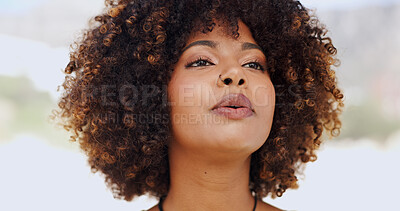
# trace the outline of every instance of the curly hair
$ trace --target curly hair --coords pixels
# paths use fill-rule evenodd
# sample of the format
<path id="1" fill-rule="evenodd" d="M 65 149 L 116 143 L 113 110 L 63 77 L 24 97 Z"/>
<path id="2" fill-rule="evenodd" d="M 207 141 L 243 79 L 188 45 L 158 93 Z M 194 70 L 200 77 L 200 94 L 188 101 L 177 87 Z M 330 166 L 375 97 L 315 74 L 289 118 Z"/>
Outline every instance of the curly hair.
<path id="1" fill-rule="evenodd" d="M 227 33 L 234 38 L 238 37 L 238 19 L 248 26 L 256 42 L 263 50 L 267 59 L 268 71 L 276 91 L 276 102 L 272 128 L 269 136 L 261 148 L 252 154 L 251 160 L 249 188 L 256 192 L 259 199 L 271 194 L 271 198 L 280 197 L 288 188 L 298 188 L 296 175 L 300 174 L 303 164 L 316 160 L 315 150 L 318 149 L 324 137 L 323 131 L 331 138 L 339 135 L 341 126 L 339 118 L 343 107 L 343 95 L 337 87 L 337 80 L 332 66 L 337 66 L 336 50 L 330 38 L 326 36 L 327 30 L 310 11 L 298 1 L 288 0 L 257 0 L 253 1 L 239 0 L 222 1 L 218 0 L 173 0 L 169 1 L 157 0 L 106 0 L 106 7 L 102 14 L 91 19 L 90 25 L 71 46 L 70 61 L 64 71 L 66 76 L 62 86 L 64 90 L 58 102 L 58 108 L 54 109 L 52 119 L 59 118 L 59 124 L 72 133 L 70 141 L 78 141 L 81 148 L 87 155 L 92 171 L 104 173 L 106 185 L 112 190 L 115 198 L 131 201 L 135 197 L 148 193 L 153 196 L 160 197 L 167 194 L 169 189 L 168 141 L 171 136 L 170 106 L 166 101 L 167 94 L 165 88 L 170 80 L 174 65 L 178 60 L 191 32 L 207 33 L 214 29 L 215 24 L 214 20 L 225 20 Z"/>

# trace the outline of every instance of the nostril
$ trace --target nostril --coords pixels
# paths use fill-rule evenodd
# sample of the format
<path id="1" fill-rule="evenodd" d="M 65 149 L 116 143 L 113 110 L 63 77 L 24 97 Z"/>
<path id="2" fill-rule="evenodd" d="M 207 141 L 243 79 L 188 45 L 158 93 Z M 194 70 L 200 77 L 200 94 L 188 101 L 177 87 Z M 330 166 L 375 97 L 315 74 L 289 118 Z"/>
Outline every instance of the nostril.
<path id="1" fill-rule="evenodd" d="M 224 83 L 228 85 L 232 82 L 232 79 L 228 78 L 224 80 Z"/>
<path id="2" fill-rule="evenodd" d="M 241 85 L 245 82 L 243 81 L 245 80 L 241 79 L 240 78 L 239 85 Z"/>

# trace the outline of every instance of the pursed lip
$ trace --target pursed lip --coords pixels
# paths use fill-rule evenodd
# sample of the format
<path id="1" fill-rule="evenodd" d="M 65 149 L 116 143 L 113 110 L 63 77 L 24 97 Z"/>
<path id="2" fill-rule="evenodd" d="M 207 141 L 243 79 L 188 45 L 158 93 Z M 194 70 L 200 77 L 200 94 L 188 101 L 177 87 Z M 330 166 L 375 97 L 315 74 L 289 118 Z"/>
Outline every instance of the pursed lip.
<path id="1" fill-rule="evenodd" d="M 244 95 L 240 93 L 233 93 L 225 95 L 220 99 L 220 101 L 210 110 L 213 110 L 222 107 L 243 107 L 248 108 L 252 110 L 253 113 L 254 111 L 251 101 Z"/>

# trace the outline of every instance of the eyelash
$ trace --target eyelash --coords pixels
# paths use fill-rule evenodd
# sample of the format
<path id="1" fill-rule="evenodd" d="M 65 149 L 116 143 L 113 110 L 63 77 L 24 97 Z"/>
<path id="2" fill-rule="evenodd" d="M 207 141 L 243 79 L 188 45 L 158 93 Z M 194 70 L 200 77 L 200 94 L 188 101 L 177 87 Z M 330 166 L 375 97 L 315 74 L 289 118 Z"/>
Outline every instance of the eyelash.
<path id="1" fill-rule="evenodd" d="M 186 68 L 190 68 L 191 66 L 192 65 L 200 61 L 204 61 L 209 63 L 212 64 L 213 64 L 209 59 L 201 57 L 198 58 L 194 61 L 189 62 L 186 64 L 185 65 Z M 258 70 L 265 71 L 264 67 L 260 64 L 258 60 L 257 59 L 251 62 L 245 64 L 247 65 L 248 64 L 257 64 L 260 69 L 254 68 L 254 69 Z M 199 67 L 203 65 L 198 65 L 200 66 L 196 66 Z"/>

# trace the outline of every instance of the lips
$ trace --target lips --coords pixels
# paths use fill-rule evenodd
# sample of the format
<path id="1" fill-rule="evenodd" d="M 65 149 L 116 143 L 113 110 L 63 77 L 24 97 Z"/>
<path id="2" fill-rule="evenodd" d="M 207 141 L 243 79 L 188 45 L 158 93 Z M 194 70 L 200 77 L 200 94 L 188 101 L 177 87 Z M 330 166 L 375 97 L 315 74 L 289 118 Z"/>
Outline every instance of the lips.
<path id="1" fill-rule="evenodd" d="M 222 99 L 211 109 L 214 110 L 218 108 L 225 107 L 235 109 L 243 108 L 247 108 L 254 112 L 254 110 L 250 101 L 246 96 L 240 93 L 232 93 L 222 97 Z"/>
<path id="2" fill-rule="evenodd" d="M 245 95 L 237 93 L 233 94 L 230 94 L 226 95 L 213 107 L 211 112 L 217 115 L 223 116 L 229 119 L 235 120 L 239 120 L 247 118 L 253 116 L 254 112 L 254 110 L 250 101 Z"/>

